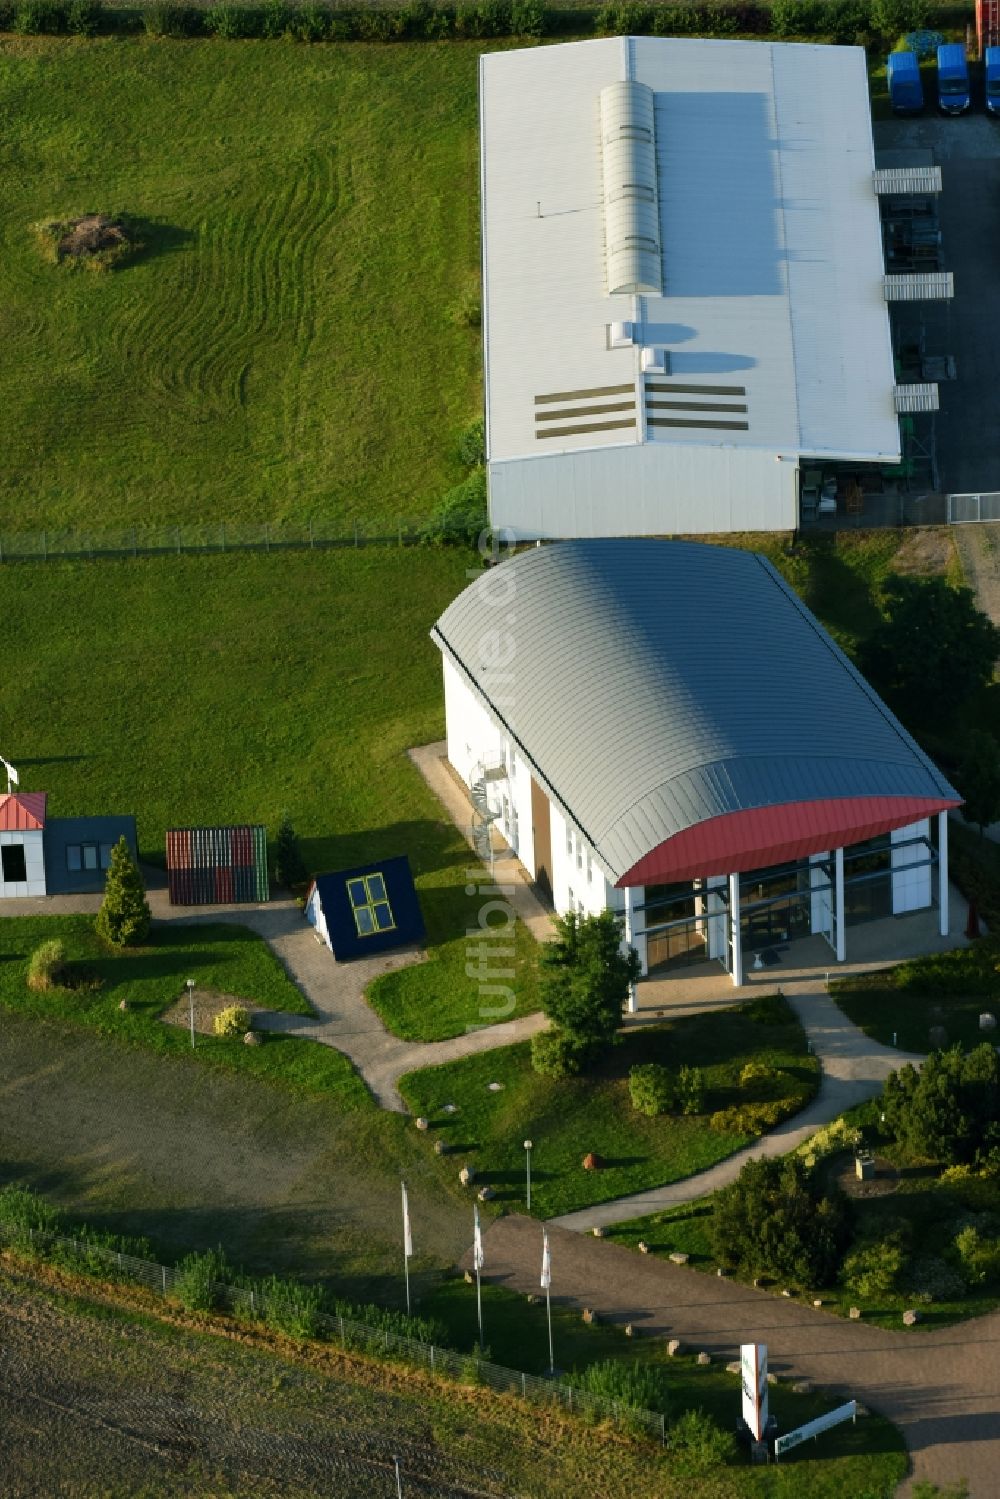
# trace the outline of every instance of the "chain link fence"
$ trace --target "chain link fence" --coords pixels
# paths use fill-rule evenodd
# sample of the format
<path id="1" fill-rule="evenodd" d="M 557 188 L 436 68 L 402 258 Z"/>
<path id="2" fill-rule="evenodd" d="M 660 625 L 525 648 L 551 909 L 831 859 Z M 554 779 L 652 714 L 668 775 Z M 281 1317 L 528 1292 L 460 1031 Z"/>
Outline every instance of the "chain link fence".
<path id="1" fill-rule="evenodd" d="M 474 1354 L 465 1354 L 337 1315 L 318 1314 L 316 1320 L 320 1335 L 327 1341 L 338 1343 L 344 1350 L 399 1358 L 410 1364 L 459 1381 L 473 1383 L 536 1403 L 554 1406 L 595 1422 L 604 1421 L 631 1432 L 639 1432 L 663 1444 L 666 1440 L 666 1421 L 664 1415 L 591 1394 L 556 1379 L 543 1378 L 497 1365 Z M 81 1239 L 45 1231 L 0 1224 L 0 1241 L 41 1253 L 56 1251 L 88 1274 L 108 1273 L 141 1285 L 166 1298 L 172 1293 L 177 1277 L 176 1269 Z M 263 1322 L 270 1306 L 280 1307 L 280 1298 L 266 1298 L 259 1290 L 217 1281 L 213 1288 L 221 1307 Z"/>
<path id="2" fill-rule="evenodd" d="M 119 530 L 69 531 L 52 530 L 0 535 L 0 562 L 16 562 L 172 555 L 338 549 L 368 546 L 414 546 L 427 539 L 428 523 L 399 518 L 368 523 L 358 521 L 339 523 L 312 521 L 299 525 L 268 523 L 224 523 L 180 526 L 134 527 Z"/>

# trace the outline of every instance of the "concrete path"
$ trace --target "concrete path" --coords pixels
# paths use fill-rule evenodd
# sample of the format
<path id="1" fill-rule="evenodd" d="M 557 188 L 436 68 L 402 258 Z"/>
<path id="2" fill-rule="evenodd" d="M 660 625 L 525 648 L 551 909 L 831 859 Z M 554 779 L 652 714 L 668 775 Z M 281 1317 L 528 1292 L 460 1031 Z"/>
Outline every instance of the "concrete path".
<path id="1" fill-rule="evenodd" d="M 781 1375 L 807 1378 L 880 1412 L 901 1428 L 914 1465 L 914 1477 L 943 1484 L 967 1477 L 973 1499 L 997 1499 L 1000 1489 L 1000 1313 L 952 1329 L 891 1332 L 844 1320 L 809 1306 L 630 1251 L 614 1244 L 550 1227 L 553 1302 L 593 1310 L 610 1323 L 630 1323 L 643 1336 L 674 1337 L 724 1363 L 737 1357 L 741 1341 L 766 1341 L 771 1368 Z M 517 1215 L 498 1219 L 486 1233 L 484 1280 L 538 1295 L 541 1257 L 541 1224 Z M 738 1385 L 733 1380 L 733 1418 L 738 1414 Z"/>
<path id="2" fill-rule="evenodd" d="M 434 1043 L 410 1043 L 392 1035 L 363 997 L 368 986 L 377 975 L 425 960 L 423 949 L 412 948 L 338 964 L 329 950 L 315 935 L 294 899 L 275 899 L 265 904 L 218 904 L 193 909 L 171 907 L 159 871 L 144 870 L 151 913 L 157 923 L 186 925 L 225 922 L 246 926 L 266 941 L 311 1006 L 314 1014 L 303 1016 L 271 1011 L 257 1017 L 258 1028 L 313 1040 L 340 1050 L 352 1061 L 380 1106 L 400 1113 L 408 1112 L 396 1084 L 407 1073 L 527 1039 L 547 1024 L 541 1013 L 494 1026 L 478 1028 L 453 1039 Z M 101 903 L 101 895 L 13 899 L 3 902 L 3 916 L 63 914 L 97 912 Z"/>
<path id="3" fill-rule="evenodd" d="M 823 1070 L 817 1096 L 806 1108 L 751 1145 L 705 1171 L 666 1186 L 645 1191 L 551 1220 L 562 1227 L 581 1232 L 633 1219 L 703 1197 L 734 1181 L 747 1160 L 781 1155 L 795 1149 L 824 1124 L 831 1122 L 847 1109 L 879 1093 L 887 1074 L 909 1060 L 919 1065 L 921 1057 L 885 1047 L 869 1038 L 845 1016 L 823 988 L 806 983 L 784 987 L 781 991 L 798 1016 Z"/>

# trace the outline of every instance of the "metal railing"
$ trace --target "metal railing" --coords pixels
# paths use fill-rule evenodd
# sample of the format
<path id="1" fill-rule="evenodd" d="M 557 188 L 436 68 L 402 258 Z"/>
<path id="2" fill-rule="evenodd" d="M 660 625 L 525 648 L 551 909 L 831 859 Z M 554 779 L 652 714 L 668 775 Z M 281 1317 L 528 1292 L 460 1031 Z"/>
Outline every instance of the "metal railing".
<path id="1" fill-rule="evenodd" d="M 442 1376 L 480 1385 L 536 1403 L 554 1406 L 592 1421 L 607 1421 L 628 1431 L 637 1431 L 664 1444 L 666 1437 L 666 1421 L 663 1415 L 589 1393 L 558 1380 L 544 1378 L 506 1368 L 472 1354 L 444 1348 L 342 1316 L 320 1313 L 314 1318 L 320 1336 L 339 1343 L 344 1350 L 398 1358 Z M 99 1267 L 168 1298 L 179 1276 L 176 1269 L 81 1239 L 48 1231 L 16 1228 L 0 1223 L 0 1241 L 28 1247 L 31 1252 L 55 1249 L 79 1262 L 79 1268 L 94 1274 Z M 281 1298 L 265 1296 L 257 1289 L 215 1281 L 212 1288 L 221 1308 L 264 1321 L 269 1308 L 281 1308 Z"/>
<path id="2" fill-rule="evenodd" d="M 370 523 L 310 521 L 299 525 L 272 523 L 225 523 L 147 527 L 136 526 L 115 530 L 45 530 L 23 533 L 0 533 L 0 562 L 15 562 L 171 555 L 335 549 L 369 546 L 412 546 L 423 542 L 428 524 L 402 519 L 387 519 Z"/>

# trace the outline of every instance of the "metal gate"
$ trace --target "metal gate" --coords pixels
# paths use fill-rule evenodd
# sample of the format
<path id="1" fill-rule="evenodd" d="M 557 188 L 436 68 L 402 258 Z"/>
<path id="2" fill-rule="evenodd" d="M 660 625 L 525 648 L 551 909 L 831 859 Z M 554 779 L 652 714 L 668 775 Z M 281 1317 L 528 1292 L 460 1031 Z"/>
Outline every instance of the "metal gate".
<path id="1" fill-rule="evenodd" d="M 979 522 L 1000 521 L 1000 492 L 955 494 L 947 494 L 947 523 Z"/>

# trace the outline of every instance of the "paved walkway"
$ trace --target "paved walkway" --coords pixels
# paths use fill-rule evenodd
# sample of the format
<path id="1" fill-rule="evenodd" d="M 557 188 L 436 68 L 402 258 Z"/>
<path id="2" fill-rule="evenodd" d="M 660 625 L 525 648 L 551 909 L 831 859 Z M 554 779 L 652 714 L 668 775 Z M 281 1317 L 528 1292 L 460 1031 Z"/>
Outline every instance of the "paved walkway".
<path id="1" fill-rule="evenodd" d="M 831 1122 L 847 1109 L 879 1093 L 887 1074 L 907 1061 L 920 1062 L 922 1058 L 884 1046 L 870 1039 L 843 1014 L 823 988 L 807 983 L 786 986 L 782 991 L 804 1026 L 812 1050 L 822 1065 L 820 1090 L 811 1104 L 773 1131 L 710 1169 L 665 1187 L 651 1189 L 554 1219 L 555 1224 L 580 1232 L 644 1216 L 681 1203 L 696 1200 L 734 1181 L 747 1160 L 784 1154 L 796 1148 L 822 1125 Z"/>
<path id="2" fill-rule="evenodd" d="M 766 1341 L 771 1369 L 853 1396 L 900 1426 L 914 1463 L 914 1476 L 943 1484 L 966 1476 L 974 1499 L 997 1499 L 1000 1488 L 1000 1313 L 952 1329 L 892 1332 L 853 1323 L 803 1304 L 636 1253 L 614 1244 L 550 1227 L 553 1300 L 558 1304 L 592 1308 L 609 1323 L 630 1323 L 643 1336 L 674 1337 L 724 1363 L 737 1357 L 741 1341 Z M 484 1280 L 538 1295 L 541 1257 L 541 1224 L 517 1215 L 498 1219 L 486 1233 Z M 739 1389 L 733 1380 L 733 1418 L 738 1414 Z"/>
<path id="3" fill-rule="evenodd" d="M 350 1058 L 380 1106 L 400 1113 L 408 1112 L 397 1087 L 399 1078 L 412 1071 L 526 1039 L 547 1024 L 541 1013 L 478 1029 L 449 1040 L 431 1043 L 406 1042 L 392 1035 L 364 998 L 366 987 L 379 974 L 424 960 L 423 950 L 413 948 L 338 964 L 327 947 L 319 941 L 294 900 L 276 899 L 264 904 L 219 904 L 196 909 L 171 907 L 159 872 L 146 871 L 150 910 L 156 922 L 190 925 L 224 921 L 246 926 L 265 940 L 313 1008 L 313 1015 L 292 1015 L 271 1011 L 257 1018 L 260 1029 L 301 1036 L 335 1048 Z M 5 900 L 3 914 L 10 916 L 98 911 L 101 895 Z"/>

